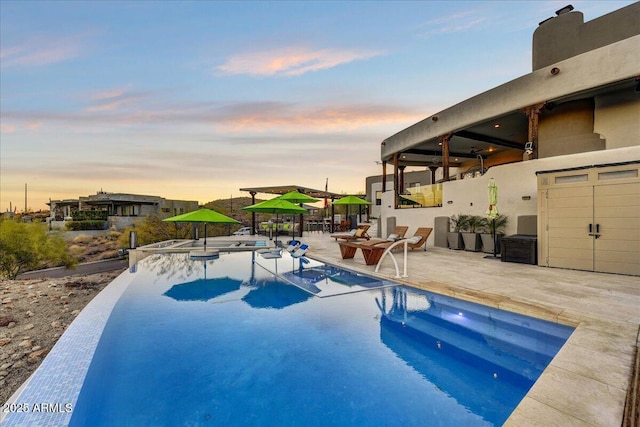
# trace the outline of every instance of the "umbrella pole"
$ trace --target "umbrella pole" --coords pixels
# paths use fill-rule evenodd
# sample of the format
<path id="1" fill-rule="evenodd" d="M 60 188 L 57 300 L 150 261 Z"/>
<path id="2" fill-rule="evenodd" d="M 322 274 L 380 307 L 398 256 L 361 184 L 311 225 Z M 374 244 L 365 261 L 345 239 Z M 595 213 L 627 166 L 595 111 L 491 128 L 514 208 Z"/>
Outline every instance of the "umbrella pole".
<path id="1" fill-rule="evenodd" d="M 494 242 L 493 255 L 495 259 L 497 256 L 497 235 L 495 225 L 495 218 L 493 218 L 492 221 L 492 226 L 493 240 Z"/>
<path id="2" fill-rule="evenodd" d="M 204 252 L 206 252 L 206 248 L 207 232 L 207 224 L 205 221 L 204 230 Z"/>

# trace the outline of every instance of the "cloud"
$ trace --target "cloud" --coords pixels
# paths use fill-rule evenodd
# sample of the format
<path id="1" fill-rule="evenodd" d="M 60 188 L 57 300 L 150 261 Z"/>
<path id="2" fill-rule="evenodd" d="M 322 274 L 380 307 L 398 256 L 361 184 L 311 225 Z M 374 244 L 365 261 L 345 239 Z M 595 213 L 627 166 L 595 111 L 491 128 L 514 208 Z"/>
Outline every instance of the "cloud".
<path id="1" fill-rule="evenodd" d="M 5 48 L 0 51 L 1 68 L 22 67 L 32 67 L 43 66 L 69 60 L 78 57 L 83 52 L 85 43 L 86 35 L 77 35 L 65 37 L 35 36 L 19 44 Z"/>
<path id="2" fill-rule="evenodd" d="M 214 127 L 223 132 L 249 132 L 261 134 L 275 132 L 279 134 L 304 131 L 309 132 L 324 133 L 336 131 L 351 131 L 361 128 L 368 128 L 393 124 L 398 125 L 409 124 L 424 117 L 426 112 L 411 107 L 375 104 L 344 104 L 312 106 L 274 101 L 183 105 L 175 105 L 165 108 L 147 105 L 141 102 L 148 95 L 113 92 L 110 96 L 95 96 L 96 103 L 82 111 L 68 112 L 26 111 L 2 111 L 2 120 L 13 125 L 31 123 L 62 126 L 71 131 L 114 131 L 117 127 L 132 129 L 146 124 L 164 125 L 172 128 L 172 132 L 180 132 L 180 125 L 189 126 L 200 125 L 209 130 Z M 128 107 L 119 111 L 118 107 L 126 103 Z M 8 127 L 7 132 L 17 129 Z"/>
<path id="3" fill-rule="evenodd" d="M 360 51 L 337 49 L 310 49 L 298 47 L 290 47 L 267 51 L 243 53 L 231 57 L 223 64 L 216 68 L 224 74 L 235 75 L 268 76 L 298 76 L 310 72 L 332 68 L 340 65 L 377 56 L 382 52 L 364 50 Z"/>
<path id="4" fill-rule="evenodd" d="M 89 112 L 111 111 L 116 110 L 125 105 L 131 105 L 148 96 L 148 93 L 136 92 L 128 92 L 123 89 L 114 89 L 93 93 L 90 97 L 91 105 L 85 110 Z"/>
<path id="5" fill-rule="evenodd" d="M 466 10 L 457 13 L 445 16 L 439 17 L 429 20 L 418 26 L 420 30 L 419 37 L 429 37 L 439 35 L 461 32 L 468 30 L 486 21 L 486 18 L 482 16 L 474 16 L 478 13 L 473 10 Z M 426 30 L 421 29 L 426 28 Z"/>

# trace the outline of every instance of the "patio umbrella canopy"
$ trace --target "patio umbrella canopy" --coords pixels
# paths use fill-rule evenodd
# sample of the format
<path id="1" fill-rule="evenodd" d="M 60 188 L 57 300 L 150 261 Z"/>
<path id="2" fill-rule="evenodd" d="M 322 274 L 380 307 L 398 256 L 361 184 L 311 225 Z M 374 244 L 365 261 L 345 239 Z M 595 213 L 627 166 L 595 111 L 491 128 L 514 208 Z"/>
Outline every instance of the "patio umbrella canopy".
<path id="1" fill-rule="evenodd" d="M 304 208 L 297 206 L 291 202 L 279 197 L 245 207 L 242 209 L 250 212 L 271 213 L 276 213 L 276 219 L 278 214 L 302 214 L 306 212 Z M 276 233 L 276 247 L 277 245 L 277 231 Z"/>
<path id="2" fill-rule="evenodd" d="M 347 207 L 347 213 L 346 211 L 347 217 L 349 212 L 348 210 L 348 206 L 351 205 L 356 205 L 360 206 L 365 205 L 369 205 L 372 203 L 368 201 L 356 196 L 350 195 L 339 199 L 333 202 L 333 205 L 346 205 Z"/>
<path id="3" fill-rule="evenodd" d="M 297 191 L 292 191 L 282 195 L 277 199 L 286 200 L 293 203 L 314 203 L 319 201 L 319 199 L 316 199 L 308 195 L 301 193 Z M 301 213 L 300 222 L 300 237 L 302 237 L 302 231 L 303 225 L 302 214 Z"/>
<path id="4" fill-rule="evenodd" d="M 488 186 L 488 199 L 489 205 L 488 209 L 486 213 L 487 217 L 493 222 L 493 226 L 491 228 L 493 236 L 492 236 L 494 244 L 493 253 L 494 259 L 497 255 L 497 247 L 495 224 L 495 219 L 500 215 L 497 208 L 498 196 L 498 188 L 495 182 L 494 178 L 490 178 Z"/>
<path id="5" fill-rule="evenodd" d="M 210 209 L 203 208 L 198 210 L 165 219 L 162 221 L 177 222 L 205 223 L 204 249 L 206 252 L 206 239 L 207 235 L 206 228 L 207 223 L 215 223 L 238 224 L 241 222 Z"/>

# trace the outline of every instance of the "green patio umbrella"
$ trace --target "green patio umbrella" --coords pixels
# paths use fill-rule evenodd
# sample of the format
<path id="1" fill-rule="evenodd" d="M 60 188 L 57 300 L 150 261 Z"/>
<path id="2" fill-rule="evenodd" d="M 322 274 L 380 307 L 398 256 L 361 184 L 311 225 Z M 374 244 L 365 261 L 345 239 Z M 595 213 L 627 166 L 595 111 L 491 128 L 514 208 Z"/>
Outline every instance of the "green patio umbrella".
<path id="1" fill-rule="evenodd" d="M 271 213 L 276 213 L 276 221 L 277 223 L 278 214 L 301 214 L 307 212 L 304 208 L 297 206 L 289 201 L 279 198 L 275 198 L 269 200 L 245 207 L 242 209 L 250 212 Z M 277 229 L 276 232 L 276 237 L 275 241 L 277 247 Z"/>
<path id="2" fill-rule="evenodd" d="M 486 213 L 487 217 L 492 221 L 492 237 L 494 242 L 493 255 L 494 259 L 497 255 L 497 243 L 495 225 L 495 221 L 499 214 L 497 207 L 498 197 L 498 188 L 495 182 L 494 178 L 490 178 L 488 186 L 488 199 L 489 205 L 488 209 Z"/>
<path id="3" fill-rule="evenodd" d="M 234 219 L 212 210 L 204 208 L 198 210 L 165 219 L 162 221 L 177 222 L 205 223 L 204 238 L 204 250 L 206 253 L 206 240 L 207 234 L 206 229 L 207 223 L 215 223 L 238 224 L 241 222 Z"/>
<path id="4" fill-rule="evenodd" d="M 346 211 L 347 217 L 349 212 L 348 210 L 348 206 L 351 205 L 355 205 L 360 206 L 365 205 L 369 205 L 372 203 L 368 201 L 356 196 L 351 195 L 340 198 L 332 203 L 335 205 L 346 205 L 347 207 L 347 213 Z"/>
<path id="5" fill-rule="evenodd" d="M 297 191 L 291 191 L 276 198 L 283 200 L 286 200 L 293 203 L 300 203 L 298 204 L 307 203 L 314 203 L 319 201 L 319 199 L 316 199 L 306 194 L 301 193 Z M 303 227 L 302 214 L 300 214 L 300 237 L 302 237 L 302 229 Z M 294 235 L 295 238 L 295 232 Z"/>

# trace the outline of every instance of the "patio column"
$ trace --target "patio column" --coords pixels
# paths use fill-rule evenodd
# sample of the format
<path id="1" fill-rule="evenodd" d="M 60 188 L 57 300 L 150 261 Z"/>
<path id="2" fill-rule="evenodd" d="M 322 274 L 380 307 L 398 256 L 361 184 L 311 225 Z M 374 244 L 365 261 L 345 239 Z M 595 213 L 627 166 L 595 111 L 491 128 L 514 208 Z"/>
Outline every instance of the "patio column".
<path id="1" fill-rule="evenodd" d="M 252 212 L 252 216 L 251 214 L 252 220 L 252 224 L 251 233 L 250 233 L 252 236 L 255 235 L 256 223 L 256 212 Z M 255 195 L 258 193 L 251 191 L 250 194 L 252 199 L 252 203 L 250 204 L 254 205 L 255 203 Z"/>
<path id="2" fill-rule="evenodd" d="M 436 172 L 438 168 L 437 166 L 429 166 L 428 169 L 430 170 L 431 174 L 431 184 L 435 184 L 436 180 Z"/>
<path id="3" fill-rule="evenodd" d="M 397 209 L 398 205 L 398 156 L 399 158 L 398 153 L 393 154 L 394 175 L 394 179 L 393 183 L 394 187 L 394 209 Z"/>
<path id="4" fill-rule="evenodd" d="M 382 191 L 383 193 L 386 192 L 386 167 L 387 163 L 386 161 L 382 161 Z"/>
<path id="5" fill-rule="evenodd" d="M 538 142 L 539 120 L 539 116 L 541 109 L 544 107 L 545 103 L 540 103 L 525 108 L 524 111 L 528 118 L 528 141 L 533 142 L 533 152 L 529 159 L 538 159 Z"/>
<path id="6" fill-rule="evenodd" d="M 406 167 L 405 165 L 401 165 L 403 166 L 399 166 L 399 194 L 405 193 L 404 192 L 405 187 L 404 178 L 404 171 Z"/>
<path id="7" fill-rule="evenodd" d="M 330 226 L 330 232 L 333 233 L 334 231 L 334 216 L 335 214 L 334 209 L 334 205 L 333 203 L 335 199 L 332 195 L 331 200 L 331 207 Z"/>
<path id="8" fill-rule="evenodd" d="M 449 158 L 450 154 L 449 149 L 449 145 L 450 139 L 452 135 L 448 134 L 440 137 L 440 141 L 442 144 L 442 153 L 443 175 L 443 181 L 449 181 Z"/>

